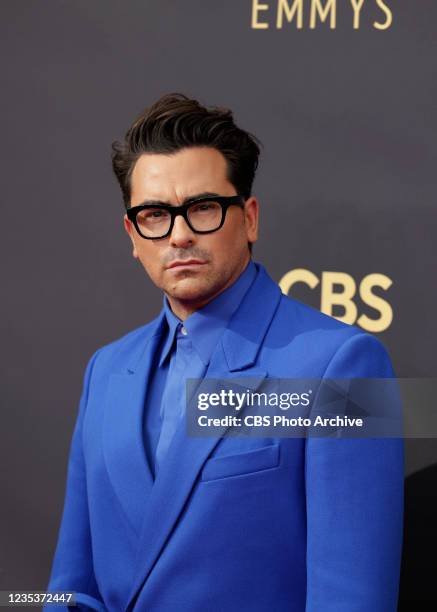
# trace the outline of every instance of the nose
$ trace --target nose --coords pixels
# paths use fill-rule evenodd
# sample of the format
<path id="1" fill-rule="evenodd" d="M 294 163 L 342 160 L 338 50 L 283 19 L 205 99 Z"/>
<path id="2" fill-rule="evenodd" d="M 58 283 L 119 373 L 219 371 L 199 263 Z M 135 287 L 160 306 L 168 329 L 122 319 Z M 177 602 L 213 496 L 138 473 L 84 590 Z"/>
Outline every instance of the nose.
<path id="1" fill-rule="evenodd" d="M 174 220 L 174 224 L 170 235 L 169 240 L 170 245 L 175 247 L 184 248 L 191 246 L 195 240 L 195 235 L 189 227 L 186 222 L 182 215 L 177 215 Z"/>

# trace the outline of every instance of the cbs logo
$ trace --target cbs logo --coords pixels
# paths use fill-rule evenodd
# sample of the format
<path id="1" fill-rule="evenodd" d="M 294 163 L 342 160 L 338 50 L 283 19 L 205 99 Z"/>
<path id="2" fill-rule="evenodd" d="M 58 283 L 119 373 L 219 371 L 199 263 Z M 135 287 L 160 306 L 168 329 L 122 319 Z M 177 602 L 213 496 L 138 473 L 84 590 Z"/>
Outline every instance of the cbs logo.
<path id="1" fill-rule="evenodd" d="M 361 281 L 358 288 L 358 294 L 363 302 L 379 314 L 378 318 L 371 318 L 364 314 L 359 315 L 357 306 L 353 300 L 357 293 L 357 284 L 352 276 L 343 272 L 326 271 L 322 272 L 320 280 L 313 272 L 299 267 L 284 274 L 279 283 L 282 292 L 287 295 L 296 283 L 303 283 L 313 289 L 320 285 L 320 311 L 348 324 L 356 324 L 368 332 L 382 332 L 389 327 L 393 319 L 393 312 L 389 302 L 372 292 L 375 286 L 386 291 L 392 284 L 392 280 L 384 274 L 374 273 L 366 275 Z M 333 314 L 334 306 L 339 306 L 344 310 L 344 314 L 340 316 Z"/>

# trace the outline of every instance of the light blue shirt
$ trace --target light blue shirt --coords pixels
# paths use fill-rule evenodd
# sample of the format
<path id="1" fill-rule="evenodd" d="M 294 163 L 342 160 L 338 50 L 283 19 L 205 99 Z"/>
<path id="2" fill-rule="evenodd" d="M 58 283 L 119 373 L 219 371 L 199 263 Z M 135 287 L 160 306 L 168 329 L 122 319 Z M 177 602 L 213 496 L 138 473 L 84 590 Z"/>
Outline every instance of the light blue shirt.
<path id="1" fill-rule="evenodd" d="M 180 419 L 185 411 L 185 382 L 187 378 L 203 378 L 214 350 L 223 332 L 255 278 L 257 273 L 257 265 L 251 260 L 236 281 L 203 307 L 193 313 L 183 322 L 173 313 L 165 295 L 163 301 L 167 327 L 154 360 L 153 377 L 148 386 L 144 417 L 144 433 L 146 453 L 152 472 L 157 472 L 167 451 Z"/>

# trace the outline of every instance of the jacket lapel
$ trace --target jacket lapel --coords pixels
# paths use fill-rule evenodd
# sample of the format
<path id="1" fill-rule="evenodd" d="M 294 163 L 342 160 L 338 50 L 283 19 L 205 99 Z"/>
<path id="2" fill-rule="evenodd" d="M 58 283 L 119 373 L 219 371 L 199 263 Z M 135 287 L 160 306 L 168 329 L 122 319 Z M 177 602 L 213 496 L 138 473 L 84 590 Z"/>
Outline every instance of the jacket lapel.
<path id="1" fill-rule="evenodd" d="M 161 315 L 141 345 L 140 350 L 133 355 L 126 370 L 120 373 L 114 373 L 110 376 L 108 385 L 103 430 L 103 453 L 110 480 L 127 519 L 136 534 L 140 533 L 144 515 L 144 509 L 147 504 L 153 484 L 153 478 L 144 449 L 143 422 L 144 401 L 154 356 L 158 346 L 162 330 L 163 316 Z"/>
<path id="2" fill-rule="evenodd" d="M 145 508 L 143 526 L 139 542 L 134 579 L 126 610 L 132 610 L 137 596 L 161 552 L 188 498 L 203 465 L 227 429 L 223 427 L 216 437 L 198 438 L 187 436 L 185 418 L 182 418 L 159 471 Z M 280 300 L 281 290 L 269 277 L 261 265 L 255 280 L 232 319 L 213 355 L 204 378 L 219 379 L 245 377 L 256 377 L 258 386 L 267 373 L 263 368 L 255 365 L 259 350 Z"/>

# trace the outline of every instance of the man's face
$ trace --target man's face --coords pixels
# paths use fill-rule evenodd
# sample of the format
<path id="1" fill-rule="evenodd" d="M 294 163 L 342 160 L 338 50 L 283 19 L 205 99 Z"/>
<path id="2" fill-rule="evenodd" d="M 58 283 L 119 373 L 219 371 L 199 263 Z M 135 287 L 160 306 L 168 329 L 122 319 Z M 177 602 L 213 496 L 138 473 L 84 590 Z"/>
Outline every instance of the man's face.
<path id="1" fill-rule="evenodd" d="M 258 202 L 254 196 L 246 201 L 244 210 L 234 204 L 228 208 L 223 226 L 215 232 L 208 234 L 196 234 L 188 226 L 182 216 L 176 216 L 171 234 L 167 238 L 148 240 L 139 236 L 130 220 L 124 215 L 124 226 L 133 244 L 133 256 L 139 260 L 155 285 L 166 293 L 173 311 L 182 318 L 201 307 L 234 282 L 250 259 L 248 243 L 256 241 L 258 226 Z M 131 207 L 139 205 L 148 200 L 160 201 L 175 206 L 181 205 L 186 199 L 195 197 L 206 192 L 224 196 L 236 195 L 236 190 L 226 177 L 227 166 L 225 157 L 217 150 L 210 147 L 194 147 L 184 149 L 172 154 L 143 154 L 137 161 L 131 176 Z M 174 263 L 187 261 L 180 266 Z"/>

